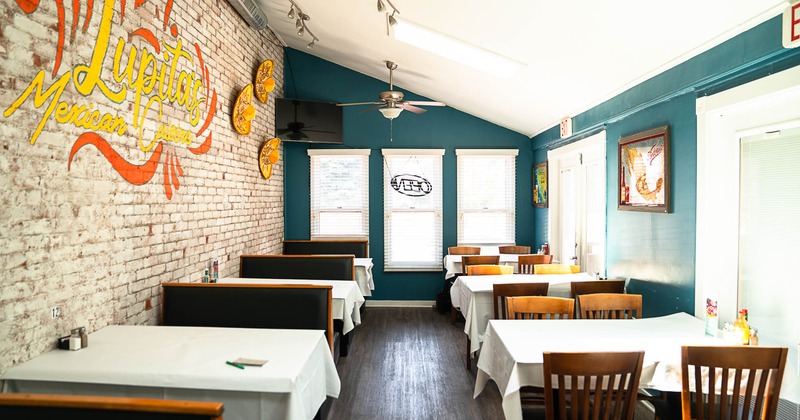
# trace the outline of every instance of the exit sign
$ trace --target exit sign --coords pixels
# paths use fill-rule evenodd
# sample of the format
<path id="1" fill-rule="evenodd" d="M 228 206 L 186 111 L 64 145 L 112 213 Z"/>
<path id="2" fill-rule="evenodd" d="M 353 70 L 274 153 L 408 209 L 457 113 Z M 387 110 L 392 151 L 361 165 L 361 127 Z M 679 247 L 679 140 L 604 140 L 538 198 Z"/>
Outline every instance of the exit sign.
<path id="1" fill-rule="evenodd" d="M 782 43 L 785 48 L 795 48 L 800 46 L 800 1 L 796 0 L 791 2 L 789 6 L 784 11 L 783 16 L 783 20 Z"/>

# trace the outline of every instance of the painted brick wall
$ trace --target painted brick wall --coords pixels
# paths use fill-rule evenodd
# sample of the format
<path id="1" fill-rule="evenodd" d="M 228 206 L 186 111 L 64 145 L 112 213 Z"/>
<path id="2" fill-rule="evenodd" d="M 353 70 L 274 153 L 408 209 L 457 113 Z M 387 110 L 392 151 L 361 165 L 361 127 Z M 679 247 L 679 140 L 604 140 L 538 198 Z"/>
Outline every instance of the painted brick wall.
<path id="1" fill-rule="evenodd" d="M 147 0 L 138 9 L 128 0 L 123 19 L 121 2 L 109 0 L 96 1 L 89 18 L 85 0 L 79 1 L 80 10 L 72 10 L 74 2 L 66 2 L 61 24 L 56 2 L 44 1 L 27 14 L 16 0 L 0 0 L 0 113 L 0 250 L 0 372 L 55 347 L 56 338 L 83 324 L 90 333 L 110 324 L 159 324 L 161 283 L 170 281 L 197 282 L 213 257 L 220 258 L 221 277 L 238 275 L 238 257 L 244 253 L 279 253 L 283 234 L 283 168 L 280 160 L 269 180 L 264 179 L 256 164 L 261 143 L 274 136 L 274 95 L 267 104 L 255 103 L 257 113 L 249 136 L 238 135 L 232 128 L 231 109 L 240 89 L 253 81 L 258 64 L 267 58 L 275 60 L 276 95 L 283 91 L 283 51 L 270 30 L 256 31 L 248 27 L 226 0 Z M 89 65 L 97 47 L 106 1 L 113 5 L 110 45 L 103 64 L 103 77 L 112 91 L 122 86 L 111 77 L 117 40 L 127 42 L 121 64 L 132 61 L 137 72 L 144 49 L 163 61 L 167 43 L 174 46 L 179 38 L 190 55 L 177 68 L 202 75 L 194 44 L 198 44 L 211 88 L 217 93 L 216 113 L 206 131 L 189 146 L 165 141 L 153 178 L 139 186 L 126 181 L 97 147 L 88 144 L 76 151 L 70 165 L 70 153 L 78 137 L 88 130 L 48 118 L 33 145 L 32 136 L 46 112 L 47 104 L 36 107 L 31 96 L 9 115 L 8 109 L 20 98 L 40 70 L 44 70 L 45 88 L 80 65 Z M 75 79 L 65 87 L 59 101 L 87 106 L 104 114 L 123 118 L 129 125 L 123 135 L 102 133 L 110 148 L 131 164 L 143 165 L 157 149 L 143 151 L 139 144 L 138 129 L 134 129 L 135 92 L 129 91 L 122 102 L 113 102 L 97 87 L 85 96 L 78 92 Z M 209 112 L 210 97 L 202 86 L 201 95 L 206 97 L 199 125 L 190 125 L 187 108 L 174 101 L 164 100 L 161 121 L 196 132 Z M 159 128 L 158 113 L 151 108 L 142 125 L 145 145 Z M 139 27 L 151 31 L 162 47 L 161 55 L 142 37 L 129 35 Z M 63 26 L 64 38 L 63 56 L 55 74 L 59 28 Z M 187 149 L 200 145 L 211 132 L 211 147 L 206 153 L 194 154 Z M 60 318 L 50 319 L 52 307 L 60 308 Z M 134 46 L 140 53 L 136 60 L 128 55 Z M 174 169 L 164 176 L 168 161 Z M 37 2 L 20 1 L 27 8 Z M 172 189 L 170 199 L 165 184 Z M 173 23 L 177 37 L 170 32 Z"/>

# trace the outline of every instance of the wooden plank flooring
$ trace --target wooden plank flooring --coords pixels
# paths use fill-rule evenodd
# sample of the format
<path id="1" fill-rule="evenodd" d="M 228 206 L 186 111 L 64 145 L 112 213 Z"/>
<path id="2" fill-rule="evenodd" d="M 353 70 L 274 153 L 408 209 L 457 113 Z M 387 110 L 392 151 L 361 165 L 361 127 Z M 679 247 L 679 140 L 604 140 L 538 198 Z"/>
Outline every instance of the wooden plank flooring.
<path id="1" fill-rule="evenodd" d="M 470 374 L 465 368 L 466 336 L 463 331 L 463 321 L 451 325 L 449 315 L 442 315 L 430 308 L 380 308 L 370 307 L 362 316 L 362 324 L 356 327 L 349 355 L 340 359 L 337 366 L 342 384 L 340 395 L 333 403 L 328 416 L 328 420 L 383 420 L 408 419 L 503 420 L 500 392 L 491 380 L 479 398 L 472 398 L 475 381 L 475 366 Z M 653 420 L 652 414 L 644 412 L 641 417 L 637 411 L 637 419 Z"/>

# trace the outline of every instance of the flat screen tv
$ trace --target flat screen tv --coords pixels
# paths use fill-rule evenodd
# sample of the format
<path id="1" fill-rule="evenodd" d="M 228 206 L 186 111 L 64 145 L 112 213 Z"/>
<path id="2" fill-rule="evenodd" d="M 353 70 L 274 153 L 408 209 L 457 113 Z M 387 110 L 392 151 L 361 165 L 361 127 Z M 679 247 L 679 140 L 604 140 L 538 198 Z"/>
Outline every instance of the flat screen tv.
<path id="1" fill-rule="evenodd" d="M 282 98 L 276 98 L 276 125 L 277 135 L 282 141 L 297 142 L 322 143 L 341 144 L 343 140 L 342 135 L 342 108 L 333 103 Z"/>

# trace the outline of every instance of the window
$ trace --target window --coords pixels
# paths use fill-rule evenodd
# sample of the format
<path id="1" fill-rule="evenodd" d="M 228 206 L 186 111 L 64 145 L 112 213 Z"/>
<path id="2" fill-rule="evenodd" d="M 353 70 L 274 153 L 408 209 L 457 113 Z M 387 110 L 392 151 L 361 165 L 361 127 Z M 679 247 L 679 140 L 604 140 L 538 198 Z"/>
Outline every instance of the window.
<path id="1" fill-rule="evenodd" d="M 442 271 L 442 164 L 443 149 L 384 149 L 384 244 L 385 271 Z"/>
<path id="2" fill-rule="evenodd" d="M 310 232 L 311 238 L 351 237 L 368 238 L 369 234 L 368 225 L 369 220 L 368 171 L 370 149 L 309 149 L 310 163 Z"/>
<path id="3" fill-rule="evenodd" d="M 457 149 L 456 153 L 457 157 L 457 190 L 458 244 L 492 245 L 515 244 L 516 164 L 517 149 Z"/>

